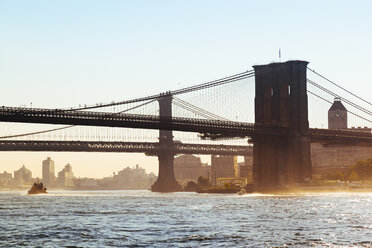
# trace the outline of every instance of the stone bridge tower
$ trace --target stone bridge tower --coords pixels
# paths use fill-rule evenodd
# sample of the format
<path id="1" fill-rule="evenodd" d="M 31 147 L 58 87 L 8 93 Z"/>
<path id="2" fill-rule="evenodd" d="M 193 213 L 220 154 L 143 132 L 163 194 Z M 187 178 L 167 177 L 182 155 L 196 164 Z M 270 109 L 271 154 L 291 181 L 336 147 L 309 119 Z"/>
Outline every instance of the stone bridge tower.
<path id="1" fill-rule="evenodd" d="M 288 61 L 288 62 L 254 66 L 255 74 L 255 128 L 258 130 L 263 129 L 267 130 L 252 137 L 254 145 L 253 172 L 255 186 L 260 190 L 268 190 L 284 188 L 299 183 L 305 182 L 311 180 L 310 139 L 309 135 L 307 85 L 307 79 L 306 75 L 308 62 L 304 61 Z M 277 135 L 279 130 L 281 130 L 281 135 Z"/>

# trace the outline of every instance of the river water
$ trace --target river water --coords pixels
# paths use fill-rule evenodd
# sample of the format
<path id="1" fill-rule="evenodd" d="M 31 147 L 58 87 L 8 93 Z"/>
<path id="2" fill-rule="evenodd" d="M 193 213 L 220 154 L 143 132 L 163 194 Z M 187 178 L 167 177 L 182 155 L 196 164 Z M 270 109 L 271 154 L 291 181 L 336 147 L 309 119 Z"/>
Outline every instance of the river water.
<path id="1" fill-rule="evenodd" d="M 372 247 L 372 193 L 343 193 L 287 195 L 269 195 L 249 194 L 241 196 L 235 195 L 221 195 L 186 193 L 174 193 L 164 194 L 145 191 L 55 191 L 45 195 L 27 195 L 23 192 L 0 192 L 0 247 L 138 247 L 301 247 Z"/>

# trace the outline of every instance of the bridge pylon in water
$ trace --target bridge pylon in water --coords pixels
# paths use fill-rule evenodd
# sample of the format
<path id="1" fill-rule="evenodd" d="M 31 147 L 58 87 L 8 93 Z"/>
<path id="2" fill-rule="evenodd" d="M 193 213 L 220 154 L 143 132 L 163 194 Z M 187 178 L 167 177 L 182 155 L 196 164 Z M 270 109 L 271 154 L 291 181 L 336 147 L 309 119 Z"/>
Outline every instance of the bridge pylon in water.
<path id="1" fill-rule="evenodd" d="M 172 130 L 159 130 L 159 136 L 160 152 L 158 153 L 159 169 L 158 178 L 156 182 L 152 185 L 151 190 L 153 192 L 173 192 L 180 191 L 181 187 L 178 183 L 175 178 L 174 171 L 174 153 L 170 152 L 171 149 L 174 145 L 173 138 L 173 134 Z M 160 122 L 169 123 L 172 118 L 172 96 L 170 92 L 167 92 L 160 96 L 158 100 L 159 104 L 159 110 Z"/>
<path id="2" fill-rule="evenodd" d="M 255 129 L 259 130 L 261 127 L 273 131 L 271 132 L 262 132 L 253 136 L 254 151 L 253 162 L 253 181 L 257 189 L 261 191 L 283 189 L 297 184 L 306 182 L 311 180 L 311 168 L 310 145 L 308 114 L 308 105 L 306 77 L 307 67 L 308 61 L 287 61 L 287 62 L 253 66 L 255 71 Z"/>

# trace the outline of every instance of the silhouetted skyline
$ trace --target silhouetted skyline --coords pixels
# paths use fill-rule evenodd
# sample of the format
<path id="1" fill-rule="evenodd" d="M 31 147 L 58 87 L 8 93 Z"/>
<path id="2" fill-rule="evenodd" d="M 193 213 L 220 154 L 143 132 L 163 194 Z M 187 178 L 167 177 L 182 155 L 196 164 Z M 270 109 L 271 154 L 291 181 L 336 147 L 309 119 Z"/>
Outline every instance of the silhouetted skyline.
<path id="1" fill-rule="evenodd" d="M 100 102 L 128 99 L 175 89 L 251 69 L 252 65 L 277 61 L 280 47 L 282 61 L 295 58 L 310 61 L 311 68 L 322 72 L 364 98 L 368 98 L 371 76 L 368 72 L 371 67 L 372 44 L 370 1 L 359 1 L 359 3 L 314 1 L 310 4 L 288 2 L 254 2 L 236 1 L 227 3 L 222 1 L 191 1 L 174 3 L 167 1 L 147 2 L 143 3 L 114 1 L 103 4 L 99 1 L 70 1 L 56 2 L 34 1 L 0 1 L 0 21 L 2 56 L 0 63 L 0 82 L 3 87 L 0 100 L 0 106 L 67 107 Z M 61 166 L 67 163 L 78 164 L 74 169 L 78 175 L 86 171 L 92 177 L 119 170 L 123 160 L 141 164 L 149 171 L 157 173 L 157 157 L 147 157 L 141 154 L 37 153 L 3 152 L 1 169 L 11 171 L 26 163 L 35 173 L 40 161 L 48 156 L 58 159 Z M 9 134 L 9 125 L 13 134 L 43 128 L 0 123 L 1 135 Z M 202 157 L 205 162 L 209 159 Z"/>

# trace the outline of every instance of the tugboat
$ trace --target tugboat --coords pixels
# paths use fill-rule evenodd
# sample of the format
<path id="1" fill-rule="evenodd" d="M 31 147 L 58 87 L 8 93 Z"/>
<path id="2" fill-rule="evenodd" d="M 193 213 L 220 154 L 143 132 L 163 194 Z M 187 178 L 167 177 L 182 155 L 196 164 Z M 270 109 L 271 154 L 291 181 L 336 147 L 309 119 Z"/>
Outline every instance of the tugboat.
<path id="1" fill-rule="evenodd" d="M 47 193 L 47 187 L 46 189 L 43 185 L 43 183 L 34 183 L 30 190 L 29 189 L 28 194 L 38 194 Z"/>

